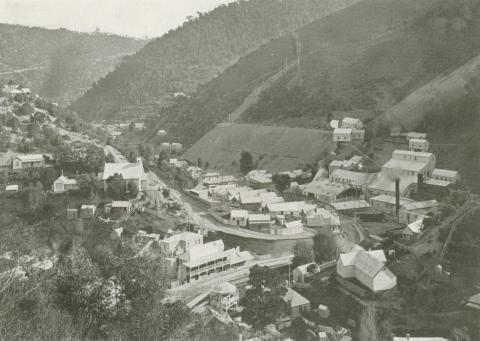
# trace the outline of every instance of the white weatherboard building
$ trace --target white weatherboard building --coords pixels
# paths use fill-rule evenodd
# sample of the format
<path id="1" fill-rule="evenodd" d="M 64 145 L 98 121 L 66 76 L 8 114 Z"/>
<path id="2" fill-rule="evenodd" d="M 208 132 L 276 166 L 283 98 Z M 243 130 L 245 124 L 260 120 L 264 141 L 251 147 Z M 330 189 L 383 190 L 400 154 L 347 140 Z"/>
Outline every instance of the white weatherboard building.
<path id="1" fill-rule="evenodd" d="M 66 192 L 70 190 L 74 190 L 78 189 L 78 185 L 76 180 L 74 179 L 69 178 L 65 176 L 61 175 L 60 177 L 56 179 L 53 183 L 53 192 L 56 193 L 61 193 Z"/>
<path id="2" fill-rule="evenodd" d="M 40 168 L 45 166 L 45 160 L 42 154 L 20 154 L 15 157 L 13 161 L 12 166 L 13 170 L 27 169 L 34 168 Z"/>
<path id="3" fill-rule="evenodd" d="M 382 250 L 378 251 L 371 251 L 369 252 L 361 250 L 339 255 L 337 262 L 337 274 L 344 279 L 353 278 L 357 280 L 373 292 L 377 292 L 389 290 L 393 288 L 397 285 L 397 278 L 385 265 L 386 259 Z"/>
<path id="4" fill-rule="evenodd" d="M 345 117 L 342 121 L 341 123 L 341 127 L 344 128 L 356 129 L 358 130 L 363 129 L 364 126 L 362 121 L 361 120 L 357 118 Z"/>
<path id="5" fill-rule="evenodd" d="M 142 164 L 141 158 L 137 158 L 137 162 L 133 163 L 105 163 L 104 171 L 101 178 L 102 178 L 104 185 L 104 189 L 106 190 L 108 186 L 107 180 L 117 174 L 121 175 L 127 183 L 134 183 L 137 187 L 139 191 L 145 190 L 147 187 L 147 177 Z"/>
<path id="6" fill-rule="evenodd" d="M 187 250 L 185 253 L 178 257 L 180 264 L 178 274 L 178 279 L 180 283 L 187 283 L 193 281 L 199 280 L 213 274 L 224 271 L 237 268 L 244 265 L 249 261 L 253 260 L 253 256 L 247 251 L 241 251 L 238 247 L 235 249 L 224 250 L 224 245 L 222 240 L 215 241 L 193 247 Z"/>

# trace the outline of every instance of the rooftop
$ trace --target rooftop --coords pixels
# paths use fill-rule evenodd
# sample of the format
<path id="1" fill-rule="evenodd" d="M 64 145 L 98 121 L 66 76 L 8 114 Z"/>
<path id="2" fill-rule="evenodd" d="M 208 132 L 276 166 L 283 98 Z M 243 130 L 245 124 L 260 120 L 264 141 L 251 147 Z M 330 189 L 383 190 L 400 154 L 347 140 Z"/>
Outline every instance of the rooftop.
<path id="1" fill-rule="evenodd" d="M 78 183 L 77 182 L 75 179 L 72 179 L 62 175 L 54 181 L 56 182 L 60 182 L 64 184 L 70 185 L 74 185 Z"/>
<path id="2" fill-rule="evenodd" d="M 454 170 L 450 170 L 442 169 L 435 168 L 432 172 L 432 177 L 440 176 L 441 177 L 450 177 L 452 178 L 457 176 L 458 174 L 458 172 Z"/>
<path id="3" fill-rule="evenodd" d="M 105 163 L 104 171 L 102 177 L 104 181 L 108 179 L 116 174 L 122 175 L 123 179 L 139 179 L 146 180 L 146 175 L 143 168 L 143 164 L 139 163 Z"/>
<path id="4" fill-rule="evenodd" d="M 339 178 L 349 180 L 351 180 L 353 185 L 363 186 L 368 184 L 370 182 L 374 175 L 370 173 L 355 172 L 353 171 L 341 169 L 337 169 L 332 172 L 331 177 L 335 178 Z"/>
<path id="5" fill-rule="evenodd" d="M 421 161 L 405 160 L 395 159 L 393 158 L 386 162 L 383 166 L 383 168 L 410 171 L 416 172 L 420 172 L 425 167 L 426 163 L 426 162 Z"/>
<path id="6" fill-rule="evenodd" d="M 269 215 L 263 214 L 249 214 L 248 218 L 249 220 L 249 222 L 269 221 L 271 220 L 271 217 Z"/>
<path id="7" fill-rule="evenodd" d="M 384 173 L 385 172 L 381 172 L 368 186 L 369 189 L 375 189 L 395 193 L 395 186 L 394 177 Z M 403 175 L 395 177 L 400 180 L 400 194 L 406 191 L 408 187 L 412 184 L 417 183 L 417 177 L 409 175 Z"/>
<path id="8" fill-rule="evenodd" d="M 316 205 L 312 204 L 308 204 L 303 201 L 297 201 L 295 202 L 288 202 L 272 203 L 267 205 L 267 207 L 269 211 L 280 212 L 293 212 L 305 210 L 304 211 L 312 210 L 316 208 Z"/>
<path id="9" fill-rule="evenodd" d="M 200 236 L 199 234 L 187 231 L 179 233 L 178 233 L 164 239 L 165 242 L 169 242 L 178 241 L 185 240 L 183 241 L 193 240 L 199 238 Z"/>
<path id="10" fill-rule="evenodd" d="M 335 202 L 331 204 L 335 209 L 336 210 L 344 210 L 355 209 L 368 208 L 371 206 L 370 205 L 367 201 L 363 200 L 358 200 L 354 201 L 336 202 Z"/>
<path id="11" fill-rule="evenodd" d="M 296 307 L 305 305 L 311 303 L 307 299 L 294 290 L 290 288 L 287 288 L 287 292 L 282 298 L 286 303 L 290 304 L 291 307 Z"/>
<path id="12" fill-rule="evenodd" d="M 425 201 L 417 202 L 414 201 L 405 205 L 404 208 L 406 210 L 410 210 L 423 209 L 430 208 L 438 206 L 438 204 L 437 200 L 429 200 Z"/>
<path id="13" fill-rule="evenodd" d="M 335 129 L 334 130 L 334 134 L 350 134 L 352 133 L 352 129 L 348 128 L 337 128 Z"/>
<path id="14" fill-rule="evenodd" d="M 247 219 L 249 215 L 247 210 L 232 210 L 231 213 L 231 218 L 238 218 Z"/>
<path id="15" fill-rule="evenodd" d="M 396 200 L 394 196 L 382 194 L 383 195 L 380 195 L 373 197 L 370 198 L 371 201 L 377 201 L 391 204 L 395 204 L 396 202 Z M 400 200 L 400 205 L 403 206 L 414 202 L 414 200 L 406 198 L 401 197 Z"/>
<path id="16" fill-rule="evenodd" d="M 408 156 L 413 156 L 429 158 L 434 154 L 427 152 L 420 152 L 405 150 L 396 150 L 392 153 L 392 157 L 395 158 L 395 156 L 405 155 Z"/>
<path id="17" fill-rule="evenodd" d="M 16 158 L 23 162 L 34 162 L 43 161 L 44 159 L 42 154 L 20 154 L 16 156 Z"/>
<path id="18" fill-rule="evenodd" d="M 130 201 L 112 201 L 112 208 L 127 208 L 131 206 L 131 205 Z"/>

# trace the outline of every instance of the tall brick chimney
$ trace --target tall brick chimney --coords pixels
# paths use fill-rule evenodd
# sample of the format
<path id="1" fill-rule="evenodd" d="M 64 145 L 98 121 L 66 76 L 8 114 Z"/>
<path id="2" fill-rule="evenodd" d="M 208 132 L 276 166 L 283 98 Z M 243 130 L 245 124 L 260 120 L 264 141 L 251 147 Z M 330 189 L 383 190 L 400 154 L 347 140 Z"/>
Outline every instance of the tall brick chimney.
<path id="1" fill-rule="evenodd" d="M 400 204 L 400 179 L 395 179 L 395 210 L 397 217 L 399 216 Z"/>

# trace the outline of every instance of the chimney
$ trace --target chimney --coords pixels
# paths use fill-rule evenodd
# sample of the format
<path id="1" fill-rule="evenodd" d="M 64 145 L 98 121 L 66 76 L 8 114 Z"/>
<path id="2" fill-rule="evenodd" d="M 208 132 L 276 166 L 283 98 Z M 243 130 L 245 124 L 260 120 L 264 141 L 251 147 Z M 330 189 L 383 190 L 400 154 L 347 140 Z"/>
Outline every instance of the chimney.
<path id="1" fill-rule="evenodd" d="M 423 190 L 424 179 L 424 175 L 422 173 L 418 173 L 417 176 L 417 193 L 421 194 Z"/>
<path id="2" fill-rule="evenodd" d="M 397 218 L 399 216 L 400 202 L 400 179 L 396 179 L 395 182 L 395 206 Z"/>

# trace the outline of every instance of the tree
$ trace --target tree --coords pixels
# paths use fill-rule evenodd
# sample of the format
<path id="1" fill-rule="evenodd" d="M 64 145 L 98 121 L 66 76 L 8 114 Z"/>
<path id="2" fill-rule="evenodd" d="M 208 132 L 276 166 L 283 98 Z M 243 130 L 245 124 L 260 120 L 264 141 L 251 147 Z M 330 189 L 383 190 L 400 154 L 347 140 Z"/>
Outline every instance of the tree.
<path id="1" fill-rule="evenodd" d="M 242 174 L 246 174 L 251 171 L 254 167 L 253 157 L 252 156 L 250 152 L 246 151 L 242 151 L 240 159 L 240 170 Z"/>
<path id="2" fill-rule="evenodd" d="M 38 181 L 32 181 L 24 191 L 23 194 L 24 203 L 27 209 L 32 213 L 38 212 L 42 210 L 45 202 L 45 193 L 42 184 Z"/>
<path id="3" fill-rule="evenodd" d="M 169 157 L 168 153 L 164 150 L 163 149 L 159 155 L 158 160 L 158 166 L 160 167 L 164 162 L 168 162 L 169 158 Z"/>
<path id="4" fill-rule="evenodd" d="M 132 197 L 136 197 L 139 191 L 138 187 L 135 182 L 128 182 L 127 187 L 128 191 Z"/>
<path id="5" fill-rule="evenodd" d="M 256 328 L 261 328 L 269 324 L 274 322 L 283 315 L 287 313 L 289 308 L 288 304 L 282 298 L 287 292 L 285 279 L 276 271 L 266 267 L 261 267 L 256 265 L 250 269 L 249 278 L 249 283 L 253 288 L 248 289 L 241 303 L 244 308 L 242 312 L 242 319 L 247 323 L 251 324 Z"/>
<path id="6" fill-rule="evenodd" d="M 120 200 L 124 198 L 125 194 L 126 185 L 125 180 L 124 180 L 122 175 L 117 173 L 107 179 L 107 192 L 109 196 L 116 200 Z"/>
<path id="7" fill-rule="evenodd" d="M 42 184 L 43 188 L 51 188 L 54 181 L 57 179 L 58 175 L 55 169 L 53 168 L 47 167 L 49 168 L 45 168 L 40 171 L 40 181 Z"/>
<path id="8" fill-rule="evenodd" d="M 197 160 L 197 167 L 202 168 L 203 168 L 203 162 L 201 158 L 199 157 Z"/>
<path id="9" fill-rule="evenodd" d="M 24 116 L 29 115 L 33 113 L 34 113 L 34 109 L 32 105 L 30 103 L 26 102 L 25 104 L 24 102 L 18 110 L 18 114 L 21 116 Z"/>
<path id="10" fill-rule="evenodd" d="M 85 174 L 80 174 L 77 178 L 77 182 L 79 189 L 82 193 L 87 194 L 93 195 L 95 190 L 96 186 L 97 177 L 92 173 L 89 173 Z"/>
<path id="11" fill-rule="evenodd" d="M 305 242 L 297 242 L 294 246 L 294 257 L 292 261 L 292 268 L 295 268 L 300 265 L 305 264 L 312 262 L 312 247 Z"/>
<path id="12" fill-rule="evenodd" d="M 273 183 L 275 184 L 276 188 L 279 192 L 283 192 L 284 191 L 290 187 L 290 179 L 289 175 L 285 174 L 274 174 L 272 178 Z"/>
<path id="13" fill-rule="evenodd" d="M 313 241 L 313 248 L 315 261 L 318 263 L 321 263 L 335 259 L 336 254 L 336 250 L 335 239 L 331 236 L 319 233 L 314 236 Z"/>
<path id="14" fill-rule="evenodd" d="M 129 125 L 129 131 L 132 132 L 135 130 L 135 123 L 132 121 Z"/>

